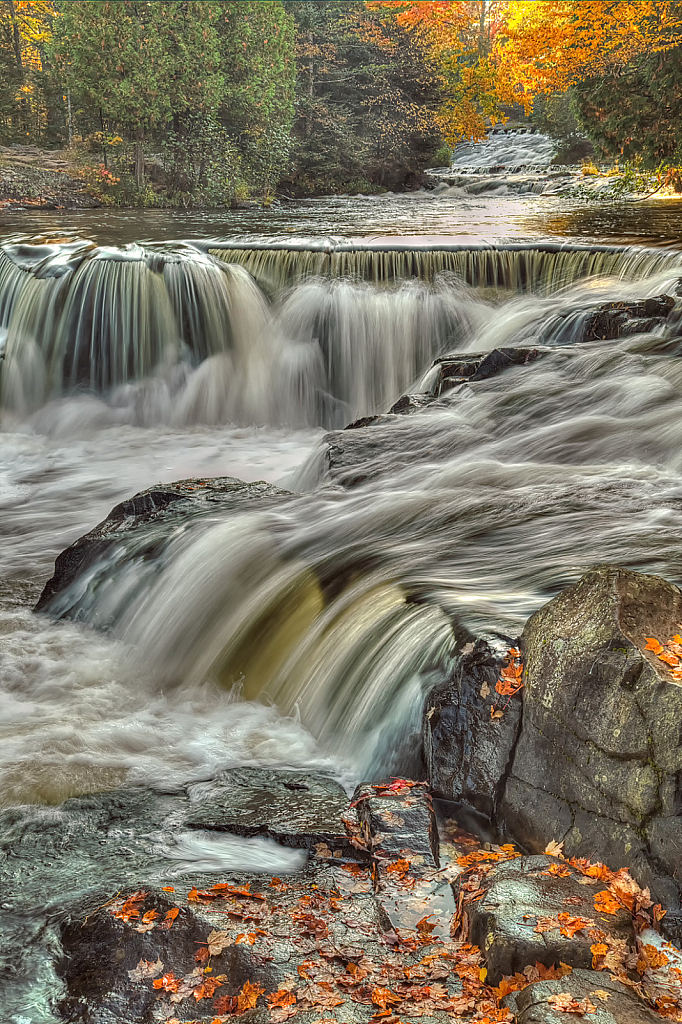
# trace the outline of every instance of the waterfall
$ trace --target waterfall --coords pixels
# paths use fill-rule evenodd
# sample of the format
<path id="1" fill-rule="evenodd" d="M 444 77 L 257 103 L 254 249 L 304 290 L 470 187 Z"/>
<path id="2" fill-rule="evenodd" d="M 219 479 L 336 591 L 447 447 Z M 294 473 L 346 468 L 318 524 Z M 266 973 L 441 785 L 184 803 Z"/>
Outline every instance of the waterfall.
<path id="1" fill-rule="evenodd" d="M 647 280 L 646 289 L 662 274 L 669 284 L 682 272 L 682 253 L 653 249 L 544 243 L 512 246 L 416 246 L 397 243 L 366 244 L 329 241 L 294 244 L 290 240 L 271 243 L 209 243 L 99 248 L 88 242 L 6 245 L 0 249 L 0 337 L 5 355 L 0 384 L 0 407 L 5 415 L 21 419 L 64 397 L 87 394 L 104 403 L 116 422 L 177 425 L 234 423 L 339 427 L 359 417 L 387 410 L 444 351 L 466 350 L 484 321 L 498 320 L 496 305 L 515 296 L 539 296 L 555 302 L 556 321 L 575 314 L 579 324 L 587 303 L 596 301 L 598 280 L 620 282 Z M 516 313 L 526 320 L 546 315 L 548 309 L 535 306 Z M 570 288 L 590 279 L 590 294 L 571 298 Z M 556 343 L 547 323 L 542 343 Z"/>
<path id="2" fill-rule="evenodd" d="M 623 279 L 644 278 L 665 270 L 682 267 L 682 253 L 638 247 L 545 243 L 509 245 L 445 245 L 431 246 L 395 243 L 371 244 L 323 242 L 296 246 L 286 240 L 279 242 L 226 244 L 209 243 L 209 254 L 228 263 L 241 265 L 272 295 L 310 277 L 345 278 L 381 285 L 413 279 L 432 283 L 439 275 L 448 274 L 482 292 L 503 295 L 531 292 L 548 294 L 578 281 L 595 276 L 613 276 Z"/>
<path id="3" fill-rule="evenodd" d="M 182 361 L 194 366 L 213 356 L 228 353 L 234 359 L 243 360 L 264 313 L 264 300 L 249 274 L 240 267 L 221 264 L 190 246 L 155 252 L 133 244 L 121 249 L 85 247 L 37 246 L 30 264 L 26 259 L 27 246 L 0 249 L 0 329 L 6 337 L 1 396 L 3 407 L 24 414 L 34 410 L 50 399 L 78 388 L 103 393 Z"/>

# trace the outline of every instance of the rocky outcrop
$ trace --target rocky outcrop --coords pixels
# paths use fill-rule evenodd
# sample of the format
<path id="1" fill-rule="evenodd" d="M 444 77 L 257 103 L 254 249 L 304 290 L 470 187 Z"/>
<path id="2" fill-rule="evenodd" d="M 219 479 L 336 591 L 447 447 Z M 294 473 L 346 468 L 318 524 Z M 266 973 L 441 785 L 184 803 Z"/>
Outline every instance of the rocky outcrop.
<path id="1" fill-rule="evenodd" d="M 485 663 L 482 647 L 462 659 L 450 685 L 434 690 L 427 699 L 424 720 L 425 757 L 438 792 L 484 811 L 529 851 L 542 852 L 549 841 L 562 841 L 567 855 L 602 860 L 617 869 L 626 867 L 667 911 L 663 926 L 671 937 L 682 938 L 682 862 L 678 853 L 682 847 L 682 670 L 677 668 L 676 637 L 682 630 L 682 592 L 664 579 L 603 565 L 591 571 L 530 618 L 520 642 L 524 665 L 522 699 L 496 723 L 486 720 L 487 703 L 480 698 L 482 678 L 489 687 L 495 673 L 494 662 Z"/>
<path id="2" fill-rule="evenodd" d="M 574 970 L 570 975 L 560 980 L 539 981 L 504 999 L 504 1005 L 514 1013 L 517 1024 L 566 1024 L 567 1020 L 587 1020 L 601 1024 L 660 1024 L 662 1018 L 638 999 L 631 989 L 605 974 L 587 970 Z"/>
<path id="3" fill-rule="evenodd" d="M 597 912 L 594 898 L 603 888 L 603 883 L 591 881 L 561 860 L 545 856 L 532 856 L 506 862 L 491 870 L 482 883 L 483 895 L 469 906 L 469 938 L 484 954 L 490 983 L 497 986 L 502 979 L 540 963 L 547 967 L 563 964 L 573 968 L 591 968 L 593 963 L 591 947 L 595 942 L 595 929 L 601 931 L 610 943 L 619 942 L 634 948 L 635 940 L 631 916 L 623 907 L 614 915 Z M 563 927 L 561 915 L 576 922 L 578 918 L 591 923 L 571 934 L 572 929 Z"/>
<path id="4" fill-rule="evenodd" d="M 666 642 L 679 632 L 682 621 L 682 592 L 662 579 L 608 566 L 596 568 L 534 615 L 526 625 L 522 640 L 526 671 L 522 730 L 506 785 L 500 814 L 508 828 L 532 849 L 540 849 L 550 839 L 564 840 L 569 855 L 598 856 L 616 867 L 629 866 L 640 882 L 651 887 L 654 897 L 669 907 L 668 927 L 679 933 L 682 921 L 679 909 L 682 875 L 679 853 L 682 839 L 682 749 L 679 742 L 682 719 L 682 689 L 671 668 L 645 647 L 649 636 Z"/>
<path id="5" fill-rule="evenodd" d="M 615 302 L 606 304 L 588 318 L 585 327 L 585 341 L 614 340 L 642 333 L 648 333 L 663 325 L 674 308 L 675 300 L 670 296 L 663 294 L 656 297 L 652 297 L 631 303 L 623 302 Z"/>
<path id="6" fill-rule="evenodd" d="M 441 797 L 466 804 L 490 818 L 495 817 L 503 791 L 507 770 L 518 738 L 521 721 L 521 696 L 500 698 L 495 689 L 503 662 L 485 641 L 477 641 L 459 660 L 449 681 L 433 689 L 428 695 L 423 718 L 423 743 L 428 777 L 434 793 Z M 494 707 L 504 709 L 501 717 L 491 718 Z"/>
<path id="7" fill-rule="evenodd" d="M 265 482 L 247 483 L 229 477 L 191 479 L 152 487 L 117 505 L 102 522 L 60 554 L 56 560 L 54 574 L 46 584 L 34 610 L 58 617 L 78 618 L 86 591 L 94 595 L 99 586 L 105 585 L 118 565 L 134 560 L 151 567 L 160 561 L 160 556 L 171 539 L 190 523 L 217 511 L 237 513 L 247 508 L 253 512 L 279 503 L 290 494 Z M 116 617 L 116 607 L 110 606 L 109 617 Z M 98 621 L 98 625 L 107 626 L 108 621 Z"/>

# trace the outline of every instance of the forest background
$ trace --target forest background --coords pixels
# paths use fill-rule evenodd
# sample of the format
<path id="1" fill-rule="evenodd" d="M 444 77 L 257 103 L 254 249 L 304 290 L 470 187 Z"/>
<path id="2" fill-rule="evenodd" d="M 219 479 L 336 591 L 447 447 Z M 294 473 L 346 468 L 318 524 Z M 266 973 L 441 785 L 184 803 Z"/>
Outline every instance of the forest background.
<path id="1" fill-rule="evenodd" d="M 70 169 L 99 201 L 114 205 L 219 206 L 274 197 L 418 188 L 425 168 L 449 163 L 451 147 L 464 139 L 481 139 L 495 125 L 527 120 L 559 140 L 558 162 L 572 162 L 586 155 L 668 173 L 682 163 L 682 3 L 545 0 L 526 2 L 443 2 L 436 0 L 51 0 L 0 0 L 0 146 L 25 145 L 66 150 Z"/>

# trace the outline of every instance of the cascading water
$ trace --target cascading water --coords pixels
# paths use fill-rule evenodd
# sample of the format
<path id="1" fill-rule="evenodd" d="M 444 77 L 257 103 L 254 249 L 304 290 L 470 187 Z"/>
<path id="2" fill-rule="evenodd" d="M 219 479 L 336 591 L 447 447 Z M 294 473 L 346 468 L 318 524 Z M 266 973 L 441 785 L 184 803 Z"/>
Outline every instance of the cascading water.
<path id="1" fill-rule="evenodd" d="M 303 248 L 208 244 L 207 254 L 190 245 L 155 248 L 98 249 L 87 243 L 37 246 L 13 245 L 0 250 L 0 331 L 6 339 L 0 406 L 15 421 L 71 394 L 100 397 L 99 420 L 144 426 L 237 423 L 339 427 L 354 419 L 387 409 L 431 361 L 447 349 L 466 348 L 476 329 L 489 315 L 489 304 L 519 293 L 553 295 L 579 281 L 611 275 L 626 280 L 673 276 L 682 263 L 679 253 L 630 248 L 546 245 L 540 246 L 416 249 L 396 244 L 379 248 L 348 244 Z"/>
<path id="2" fill-rule="evenodd" d="M 599 305 L 676 290 L 681 254 L 648 250 L 558 250 L 439 250 L 432 259 L 441 270 L 445 253 L 476 272 L 479 291 L 454 272 L 376 285 L 367 269 L 387 255 L 360 249 L 353 280 L 306 276 L 309 254 L 273 249 L 271 267 L 285 266 L 269 302 L 243 270 L 226 272 L 212 257 L 158 254 L 134 261 L 155 298 L 173 318 L 176 362 L 102 394 L 62 394 L 32 416 L 13 470 L 10 502 L 31 551 L 61 548 L 122 498 L 156 480 L 214 474 L 267 478 L 309 493 L 287 495 L 267 509 L 228 515 L 218 509 L 143 544 L 122 536 L 50 610 L 77 619 L 78 625 L 9 618 L 19 669 L 7 675 L 12 699 L 28 684 L 36 725 L 12 736 L 10 759 L 2 769 L 6 798 L 55 801 L 70 793 L 129 781 L 196 780 L 232 763 L 332 763 L 350 773 L 381 771 L 399 738 L 418 726 L 421 689 L 446 674 L 457 644 L 481 633 L 505 642 L 549 595 L 604 558 L 672 577 L 679 557 L 682 381 L 677 359 L 677 313 L 653 332 L 616 342 L 582 344 L 585 321 Z M 276 436 L 254 427 L 185 427 L 233 419 L 341 425 L 358 415 L 384 412 L 401 391 L 424 392 L 418 379 L 444 350 L 482 353 L 508 345 L 539 346 L 543 358 L 486 380 L 456 385 L 430 408 L 333 435 L 315 449 L 296 477 L 283 482 L 285 431 Z M 53 282 L 56 323 L 78 272 L 103 295 L 104 283 L 123 293 L 96 252 Z M 66 537 L 49 533 L 56 501 L 67 507 L 76 484 L 91 503 Z M 35 495 L 41 429 L 50 435 L 52 487 L 37 507 L 27 495 Z M 9 260 L 15 307 L 38 274 Z M 80 653 L 70 684 L 60 689 L 58 665 L 65 644 Z M 65 730 L 64 709 L 76 699 L 87 724 Z M 145 465 L 114 483 L 114 474 L 132 465 L 146 443 Z M 243 373 L 233 398 L 221 361 Z M 318 435 L 299 435 L 299 462 Z M 89 625 L 105 627 L 114 637 L 91 639 Z M 260 444 L 272 453 L 255 467 L 251 461 Z M 491 299 L 490 281 L 506 284 Z M 46 667 L 35 651 L 51 651 Z M 174 423 L 169 433 L 150 424 Z M 125 263 L 110 261 L 114 277 Z"/>
<path id="3" fill-rule="evenodd" d="M 499 130 L 491 132 L 486 139 L 480 142 L 458 144 L 453 152 L 451 168 L 462 172 L 481 173 L 504 170 L 511 173 L 529 169 L 544 169 L 550 165 L 557 152 L 557 144 L 555 140 L 541 133 L 537 133 L 523 130 Z"/>

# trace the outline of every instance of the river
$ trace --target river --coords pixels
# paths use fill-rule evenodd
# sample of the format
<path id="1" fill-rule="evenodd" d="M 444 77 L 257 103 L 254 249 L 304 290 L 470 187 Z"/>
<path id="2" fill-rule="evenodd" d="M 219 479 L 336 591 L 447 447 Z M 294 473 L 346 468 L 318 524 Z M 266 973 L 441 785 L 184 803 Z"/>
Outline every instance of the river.
<path id="1" fill-rule="evenodd" d="M 103 211 L 6 215 L 2 237 L 88 238 L 105 247 L 155 242 L 157 256 L 87 257 L 72 272 L 68 296 L 55 269 L 71 258 L 60 243 L 50 250 L 49 269 L 15 300 L 24 304 L 10 327 L 3 379 L 3 434 L 0 452 L 2 681 L 0 685 L 0 798 L 3 803 L 57 803 L 70 795 L 126 784 L 178 786 L 236 764 L 325 766 L 348 784 L 384 770 L 388 751 L 418 723 L 420 692 L 446 671 L 459 637 L 484 634 L 500 644 L 519 633 L 528 614 L 591 565 L 604 560 L 657 572 L 679 583 L 682 527 L 682 374 L 675 328 L 608 343 L 570 345 L 572 328 L 602 302 L 675 292 L 681 272 L 682 202 L 664 201 L 601 208 L 533 198 L 441 200 L 420 196 L 330 199 L 212 215 Z M 154 483 L 222 475 L 275 483 L 298 494 L 277 510 L 225 523 L 214 517 L 177 540 L 160 575 L 139 580 L 134 566 L 118 566 L 110 582 L 108 631 L 98 631 L 104 593 L 94 587 L 69 610 L 79 621 L 55 620 L 31 612 L 58 552 L 100 521 L 117 502 Z M 656 247 L 659 254 L 597 254 L 588 268 L 582 256 L 523 257 L 493 254 L 497 278 L 464 283 L 449 269 L 385 282 L 283 274 L 280 281 L 225 264 L 208 242 L 307 245 L 331 238 L 377 248 L 393 243 L 422 253 L 453 245 L 617 244 Z M 321 471 L 323 434 L 361 415 L 385 412 L 444 351 L 483 353 L 503 344 L 550 346 L 541 363 L 455 390 L 436 409 L 403 418 L 362 455 L 364 481 L 351 487 Z M 260 643 L 241 608 L 255 619 L 268 608 L 272 633 L 289 637 L 265 675 L 239 676 L 229 667 L 235 634 L 254 648 Z M 177 302 L 201 315 L 177 338 Z M 315 587 L 318 579 L 337 580 L 337 594 L 321 607 Z M 293 587 L 307 611 L 293 623 L 284 595 Z M 123 344 L 140 365 L 116 367 L 110 353 Z M 179 238 L 202 240 L 203 252 L 160 245 Z M 42 356 L 56 338 L 62 346 L 51 370 Z M 91 312 L 76 323 L 69 302 Z"/>

